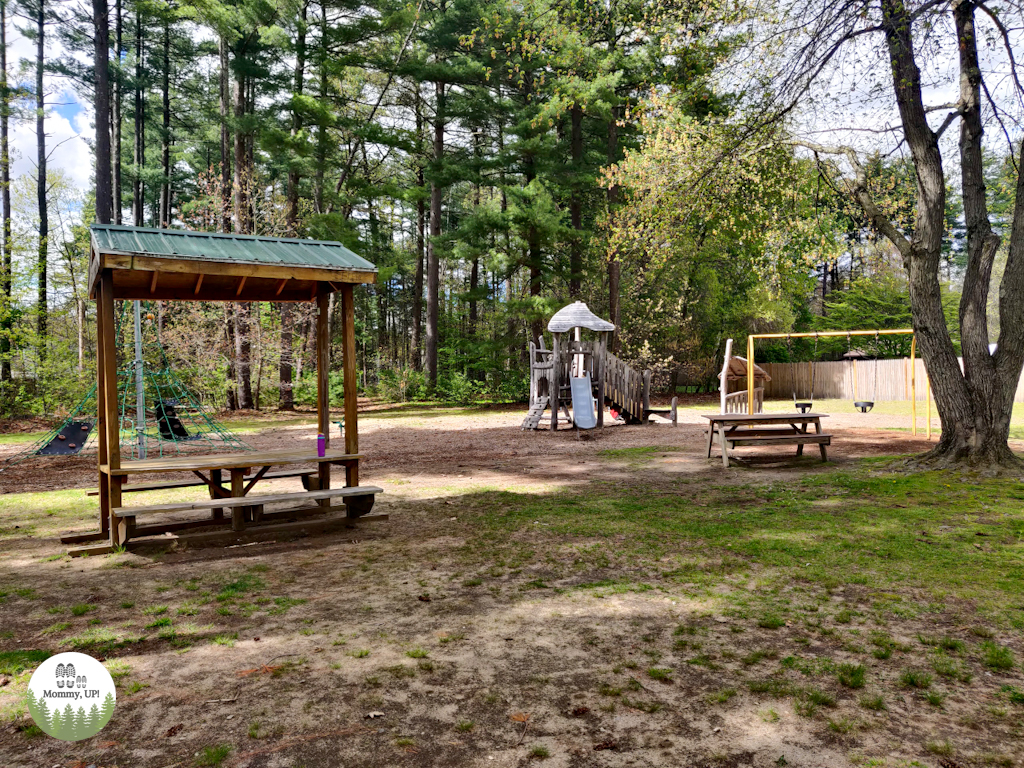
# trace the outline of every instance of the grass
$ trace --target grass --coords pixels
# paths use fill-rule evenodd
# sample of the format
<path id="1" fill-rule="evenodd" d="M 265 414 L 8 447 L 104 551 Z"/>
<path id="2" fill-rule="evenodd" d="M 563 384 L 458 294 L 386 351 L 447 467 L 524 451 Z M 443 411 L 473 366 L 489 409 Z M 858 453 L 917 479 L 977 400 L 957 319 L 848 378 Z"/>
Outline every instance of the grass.
<path id="1" fill-rule="evenodd" d="M 0 675 L 6 675 L 13 676 L 35 667 L 53 654 L 43 650 L 15 650 L 0 652 Z"/>
<path id="2" fill-rule="evenodd" d="M 752 561 L 780 577 L 798 577 L 801 582 L 821 585 L 854 584 L 887 595 L 875 600 L 869 613 L 884 618 L 909 618 L 920 615 L 923 608 L 901 594 L 904 589 L 923 587 L 975 603 L 984 616 L 1024 629 L 1024 577 L 1019 542 L 1024 539 L 1024 519 L 1019 482 L 1001 478 L 974 479 L 937 471 L 905 475 L 881 472 L 882 460 L 864 460 L 855 468 L 820 472 L 756 486 L 720 487 L 703 483 L 679 486 L 675 492 L 659 495 L 657 505 L 631 491 L 600 485 L 585 494 L 557 491 L 543 494 L 469 490 L 460 497 L 460 520 L 470 534 L 462 550 L 467 568 L 508 552 L 518 531 L 529 531 L 538 548 L 548 540 L 613 538 L 622 544 L 616 555 L 623 561 L 676 559 L 676 566 L 661 571 L 665 581 L 711 587 L 732 573 L 743 573 Z M 782 628 L 789 614 L 778 606 L 760 605 L 750 612 L 760 629 Z M 872 653 L 887 659 L 898 647 L 878 644 Z M 975 548 L 978 533 L 986 534 L 984 555 Z M 692 542 L 700 542 L 699 552 L 693 554 Z"/>
<path id="3" fill-rule="evenodd" d="M 234 748 L 231 745 L 225 744 L 216 745 L 204 747 L 198 754 L 195 760 L 196 766 L 211 767 L 221 766 L 228 757 Z"/>
<path id="4" fill-rule="evenodd" d="M 1013 669 L 1015 665 L 1013 654 L 1009 648 L 999 645 L 992 641 L 985 641 L 981 643 L 981 648 L 983 656 L 982 663 L 990 669 L 1001 671 L 1005 671 Z"/>
<path id="5" fill-rule="evenodd" d="M 909 688 L 922 690 L 927 689 L 931 686 L 933 678 L 931 674 L 919 670 L 907 669 L 902 672 L 899 679 L 902 686 Z"/>
<path id="6" fill-rule="evenodd" d="M 856 689 L 863 688 L 865 684 L 865 669 L 863 665 L 856 665 L 845 663 L 839 665 L 837 676 L 840 683 L 847 688 Z"/>
<path id="7" fill-rule="evenodd" d="M 529 752 L 529 757 L 533 759 L 545 759 L 550 757 L 550 751 L 545 745 L 534 745 Z"/>

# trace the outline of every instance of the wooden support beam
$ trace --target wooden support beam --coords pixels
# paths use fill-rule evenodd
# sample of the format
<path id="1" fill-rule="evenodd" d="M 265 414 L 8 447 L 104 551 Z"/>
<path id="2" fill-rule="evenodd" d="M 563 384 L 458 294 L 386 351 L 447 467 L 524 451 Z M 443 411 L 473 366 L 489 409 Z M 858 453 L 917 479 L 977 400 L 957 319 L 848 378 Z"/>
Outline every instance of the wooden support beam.
<path id="1" fill-rule="evenodd" d="M 98 482 L 100 532 L 105 539 L 109 537 L 110 504 L 109 495 L 110 479 L 108 474 L 99 469 L 99 467 L 106 465 L 108 461 L 106 422 L 105 352 L 106 344 L 97 343 L 97 388 L 96 392 L 97 402 L 98 458 Z M 97 313 L 97 333 L 101 343 L 103 321 L 100 309 L 103 305 L 102 298 L 102 281 L 98 281 L 96 289 Z"/>
<path id="2" fill-rule="evenodd" d="M 247 278 L 246 276 L 242 276 L 236 290 L 236 296 L 239 296 L 244 288 Z"/>
<path id="3" fill-rule="evenodd" d="M 275 292 L 275 296 L 280 296 L 288 281 L 288 279 L 283 279 L 279 281 L 279 282 Z"/>
<path id="4" fill-rule="evenodd" d="M 150 294 L 154 293 L 156 289 L 158 280 L 159 272 L 154 271 L 151 278 L 149 290 Z"/>
<path id="5" fill-rule="evenodd" d="M 329 369 L 330 365 L 329 334 L 329 293 L 322 289 L 317 297 L 316 338 L 317 382 L 317 414 L 318 432 L 324 435 L 325 447 L 330 448 L 330 434 Z M 329 462 L 319 464 L 318 473 L 320 491 L 330 489 L 331 471 Z M 321 506 L 330 506 L 328 501 Z"/>
<path id="6" fill-rule="evenodd" d="M 356 352 L 353 284 L 343 284 L 340 292 L 342 303 L 342 342 L 343 364 L 344 424 L 345 446 L 358 449 L 358 406 Z M 350 486 L 358 486 L 358 464 L 354 463 L 346 467 L 346 484 Z"/>
<path id="7" fill-rule="evenodd" d="M 197 279 L 193 293 L 194 295 L 198 295 L 204 279 L 205 274 L 200 274 Z"/>
<path id="8" fill-rule="evenodd" d="M 98 346 L 102 347 L 102 372 L 104 427 L 106 438 L 106 460 L 101 462 L 111 469 L 120 469 L 119 423 L 115 337 L 116 331 L 112 272 L 105 269 L 100 275 L 98 288 L 97 327 Z M 103 508 L 101 495 L 101 514 L 107 518 L 112 545 L 121 544 L 118 540 L 117 522 L 111 519 L 111 509 L 121 506 L 121 478 L 114 478 L 108 471 L 106 508 Z"/>

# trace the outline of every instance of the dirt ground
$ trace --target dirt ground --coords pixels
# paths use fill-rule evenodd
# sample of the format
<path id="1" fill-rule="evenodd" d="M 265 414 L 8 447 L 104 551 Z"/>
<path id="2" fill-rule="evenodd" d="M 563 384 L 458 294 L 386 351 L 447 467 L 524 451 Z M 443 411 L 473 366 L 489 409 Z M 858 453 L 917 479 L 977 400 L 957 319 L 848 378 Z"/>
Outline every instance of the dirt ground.
<path id="1" fill-rule="evenodd" d="M 361 482 L 385 488 L 377 509 L 390 513 L 390 521 L 352 531 L 293 540 L 68 560 L 56 536 L 0 539 L 0 653 L 25 649 L 66 650 L 84 635 L 106 632 L 89 652 L 107 659 L 118 676 L 118 704 L 113 720 L 97 737 L 70 745 L 36 735 L 1 692 L 25 680 L 0 677 L 0 704 L 16 719 L 0 723 L 0 766 L 245 766 L 257 768 L 292 766 L 754 766 L 1015 765 L 1024 757 L 1024 717 L 989 714 L 986 704 L 1005 683 L 1022 687 L 1020 670 L 994 676 L 981 669 L 939 708 L 909 694 L 889 699 L 887 709 L 867 710 L 854 692 L 834 687 L 827 714 L 802 711 L 787 698 L 754 693 L 750 683 L 790 654 L 857 662 L 850 639 L 789 625 L 765 630 L 755 620 L 726 612 L 715 591 L 755 589 L 759 565 L 751 564 L 750 583 L 726 583 L 709 591 L 665 581 L 658 564 L 616 561 L 614 540 L 573 539 L 553 547 L 517 533 L 517 556 L 492 560 L 469 545 L 480 540 L 461 517 L 467 497 L 484 494 L 499 514 L 507 492 L 534 494 L 611 485 L 644 500 L 671 491 L 681 476 L 716 488 L 784 481 L 852 465 L 864 457 L 921 453 L 929 443 L 851 414 L 830 419 L 825 430 L 835 435 L 826 466 L 812 449 L 797 463 L 790 448 L 739 449 L 747 464 L 725 473 L 716 452 L 708 461 L 699 411 L 683 411 L 680 425 L 616 426 L 592 433 L 519 431 L 523 409 L 498 408 L 482 411 L 376 410 L 360 421 Z M 0 492 L 15 493 L 89 488 L 96 478 L 90 459 L 33 460 L 0 474 Z M 869 614 L 873 595 L 855 583 L 825 588 L 794 582 L 783 590 L 794 600 L 815 603 L 828 615 L 844 610 Z M 946 614 L 907 618 L 891 628 L 896 647 L 907 649 L 921 633 L 966 632 L 961 615 L 971 607 L 957 604 Z M 245 436 L 258 449 L 290 447 L 311 437 L 309 426 L 299 424 Z M 895 685 L 901 666 L 872 661 L 872 674 Z M 663 447 L 639 467 L 629 449 Z M 1020 632 L 998 635 L 1021 653 Z M 285 480 L 263 485 L 264 492 L 292 488 Z M 670 680 L 656 679 L 651 667 L 671 669 Z M 85 514 L 76 527 L 95 527 Z"/>

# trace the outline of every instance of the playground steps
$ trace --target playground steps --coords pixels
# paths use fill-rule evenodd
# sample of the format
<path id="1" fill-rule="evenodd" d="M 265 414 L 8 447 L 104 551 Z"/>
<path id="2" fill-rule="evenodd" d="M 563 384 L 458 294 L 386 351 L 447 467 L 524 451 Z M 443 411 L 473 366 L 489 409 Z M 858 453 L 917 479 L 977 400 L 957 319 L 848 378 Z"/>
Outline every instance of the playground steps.
<path id="1" fill-rule="evenodd" d="M 527 415 L 522 424 L 522 430 L 533 429 L 538 429 L 540 421 L 549 404 L 549 398 L 545 396 L 540 398 L 532 404 Z"/>

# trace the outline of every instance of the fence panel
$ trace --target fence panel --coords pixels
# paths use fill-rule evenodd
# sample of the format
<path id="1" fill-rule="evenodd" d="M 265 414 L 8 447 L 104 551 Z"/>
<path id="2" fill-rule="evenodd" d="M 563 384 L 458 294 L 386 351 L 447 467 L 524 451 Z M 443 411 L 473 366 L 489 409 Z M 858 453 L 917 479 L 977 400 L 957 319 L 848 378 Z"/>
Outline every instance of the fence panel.
<path id="1" fill-rule="evenodd" d="M 851 360 L 808 363 L 758 363 L 772 378 L 765 386 L 766 397 L 773 399 L 835 399 L 883 401 L 909 401 L 911 397 L 911 367 L 909 358 L 883 360 Z M 927 378 L 922 359 L 917 358 L 915 364 L 917 389 L 916 399 L 923 402 L 927 397 Z M 1018 382 L 1014 402 L 1024 402 L 1024 380 Z"/>

